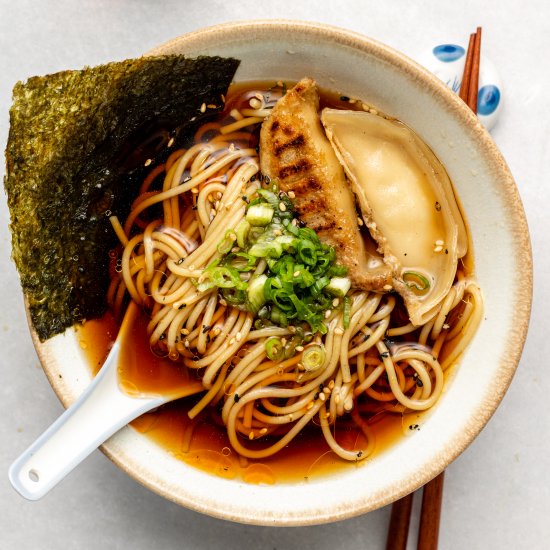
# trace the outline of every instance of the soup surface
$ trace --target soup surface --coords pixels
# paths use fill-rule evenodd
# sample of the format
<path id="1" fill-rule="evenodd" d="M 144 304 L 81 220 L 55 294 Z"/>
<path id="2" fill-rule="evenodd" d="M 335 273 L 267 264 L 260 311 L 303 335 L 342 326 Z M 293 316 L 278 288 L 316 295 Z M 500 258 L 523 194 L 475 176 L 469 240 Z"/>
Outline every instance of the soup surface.
<path id="1" fill-rule="evenodd" d="M 286 447 L 275 456 L 259 460 L 239 458 L 232 450 L 225 428 L 213 416 L 205 414 L 193 422 L 186 414 L 196 402 L 196 397 L 188 397 L 174 402 L 142 416 L 131 423 L 132 427 L 160 445 L 175 457 L 199 469 L 229 479 L 237 479 L 250 483 L 298 482 L 337 472 L 350 467 L 368 467 L 368 460 L 351 464 L 335 455 L 328 446 L 318 426 L 314 425 L 306 428 Z M 149 348 L 146 330 L 147 318 L 143 315 L 138 318 L 130 337 L 122 342 L 121 362 L 119 368 L 121 384 L 127 391 L 153 394 L 170 392 L 176 387 L 187 384 L 196 374 L 166 358 L 160 358 L 153 354 Z M 118 324 L 109 311 L 103 318 L 87 322 L 77 329 L 80 344 L 94 374 L 98 372 L 118 333 Z M 416 412 L 404 414 L 374 413 L 369 421 L 376 441 L 373 457 L 386 450 L 403 437 L 412 436 L 421 428 L 424 414 Z M 350 448 L 360 448 L 364 442 L 362 432 L 352 423 L 339 422 L 336 426 L 338 441 Z"/>

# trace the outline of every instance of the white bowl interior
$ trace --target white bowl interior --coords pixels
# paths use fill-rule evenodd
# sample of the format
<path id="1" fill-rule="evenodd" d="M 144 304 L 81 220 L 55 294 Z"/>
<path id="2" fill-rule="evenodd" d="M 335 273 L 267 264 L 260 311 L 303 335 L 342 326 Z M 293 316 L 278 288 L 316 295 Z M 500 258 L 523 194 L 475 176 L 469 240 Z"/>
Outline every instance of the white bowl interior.
<path id="1" fill-rule="evenodd" d="M 214 477 L 188 466 L 130 428 L 123 429 L 104 445 L 104 451 L 119 465 L 137 479 L 159 493 L 197 511 L 232 520 L 269 525 L 309 524 L 341 519 L 380 507 L 414 490 L 442 471 L 479 433 L 504 395 L 518 362 L 526 332 L 530 308 L 531 256 L 526 222 L 513 180 L 491 139 L 467 108 L 442 84 L 405 57 L 373 41 L 345 31 L 319 25 L 274 21 L 222 26 L 187 35 L 151 52 L 157 53 L 214 54 L 242 59 L 236 81 L 315 78 L 321 86 L 363 99 L 410 125 L 431 147 L 446 167 L 466 213 L 474 243 L 475 271 L 485 300 L 485 316 L 477 335 L 460 362 L 434 411 L 426 417 L 421 429 L 362 465 L 306 483 L 260 486 Z M 73 331 L 37 346 L 52 385 L 67 406 L 78 396 L 90 380 L 89 371 Z M 517 283 L 521 280 L 527 282 L 520 290 Z"/>

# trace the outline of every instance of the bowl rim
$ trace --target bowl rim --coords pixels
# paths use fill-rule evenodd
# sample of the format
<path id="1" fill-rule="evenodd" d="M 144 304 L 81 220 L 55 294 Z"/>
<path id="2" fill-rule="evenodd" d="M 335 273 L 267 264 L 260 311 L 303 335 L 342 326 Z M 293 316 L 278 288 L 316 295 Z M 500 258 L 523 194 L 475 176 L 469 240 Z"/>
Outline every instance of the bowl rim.
<path id="1" fill-rule="evenodd" d="M 312 515 L 306 512 L 302 516 L 261 518 L 245 512 L 213 509 L 203 502 L 197 502 L 181 495 L 160 483 L 158 479 L 145 477 L 141 467 L 126 456 L 121 456 L 116 444 L 110 439 L 99 448 L 114 463 L 138 482 L 167 499 L 191 509 L 211 516 L 245 523 L 271 526 L 308 525 L 337 521 L 353 517 L 384 506 L 413 491 L 439 474 L 470 445 L 492 416 L 507 390 L 518 366 L 528 329 L 532 298 L 532 254 L 527 222 L 520 196 L 511 173 L 503 157 L 490 136 L 466 105 L 434 75 L 404 54 L 370 37 L 336 26 L 306 21 L 279 19 L 257 19 L 231 22 L 210 26 L 187 33 L 166 42 L 147 52 L 146 56 L 161 55 L 173 48 L 193 50 L 205 43 L 212 45 L 217 36 L 228 36 L 254 30 L 259 31 L 264 29 L 307 34 L 309 38 L 317 37 L 321 40 L 349 46 L 355 50 L 378 58 L 392 65 L 422 83 L 430 93 L 440 95 L 456 118 L 461 119 L 473 137 L 480 142 L 494 169 L 500 173 L 507 207 L 514 212 L 514 244 L 522 249 L 524 284 L 518 291 L 515 302 L 518 322 L 513 344 L 508 346 L 508 353 L 501 363 L 503 376 L 492 385 L 492 400 L 479 409 L 480 414 L 475 423 L 464 430 L 463 435 L 454 445 L 439 453 L 421 475 L 410 479 L 398 488 L 374 500 L 367 500 L 365 505 L 330 511 L 326 516 Z M 55 375 L 55 358 L 51 353 L 47 342 L 40 342 L 26 310 L 33 342 L 44 371 L 53 389 L 66 408 L 77 398 L 64 381 Z"/>

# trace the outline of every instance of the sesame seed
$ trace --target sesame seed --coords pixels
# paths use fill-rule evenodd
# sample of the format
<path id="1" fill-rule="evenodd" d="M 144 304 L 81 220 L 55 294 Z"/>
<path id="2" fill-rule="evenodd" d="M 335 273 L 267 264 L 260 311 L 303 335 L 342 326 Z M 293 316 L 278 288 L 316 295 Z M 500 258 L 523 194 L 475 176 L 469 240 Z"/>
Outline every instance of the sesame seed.
<path id="1" fill-rule="evenodd" d="M 389 291 L 393 289 L 392 285 L 388 284 L 387 284 L 383 286 L 383 290 Z"/>
<path id="2" fill-rule="evenodd" d="M 249 436 L 248 434 L 249 440 L 253 440 L 254 438 L 254 432 L 252 431 L 250 431 Z"/>
<path id="3" fill-rule="evenodd" d="M 221 332 L 221 328 L 217 327 L 216 327 L 212 330 L 212 334 L 215 336 L 218 336 Z"/>
<path id="4" fill-rule="evenodd" d="M 197 187 L 193 187 L 191 190 L 192 193 L 197 194 L 199 191 Z"/>
<path id="5" fill-rule="evenodd" d="M 280 236 L 282 235 L 282 231 L 279 229 L 275 229 L 273 232 L 274 235 L 276 236 Z"/>
<path id="6" fill-rule="evenodd" d="M 334 332 L 336 333 L 334 334 L 340 335 L 344 334 L 344 329 L 341 327 L 337 327 Z"/>
<path id="7" fill-rule="evenodd" d="M 325 395 L 329 395 L 331 393 L 331 389 L 329 387 L 325 387 L 324 389 L 323 387 L 323 392 Z"/>
<path id="8" fill-rule="evenodd" d="M 288 415 L 288 419 L 291 423 L 293 420 L 293 415 L 291 414 Z"/>
<path id="9" fill-rule="evenodd" d="M 326 310 L 324 316 L 327 320 L 331 315 L 331 310 Z"/>
<path id="10" fill-rule="evenodd" d="M 188 348 L 190 347 L 190 343 L 188 339 L 185 339 L 184 344 L 185 347 Z"/>
<path id="11" fill-rule="evenodd" d="M 334 400 L 335 404 L 339 404 L 341 399 L 339 394 L 336 394 L 334 398 Z"/>
<path id="12" fill-rule="evenodd" d="M 144 164 L 144 166 L 148 166 L 152 163 L 152 159 L 147 159 Z"/>
<path id="13" fill-rule="evenodd" d="M 435 245 L 437 246 L 438 245 L 443 246 L 444 244 L 444 240 L 439 239 L 435 241 Z"/>
<path id="14" fill-rule="evenodd" d="M 214 104 L 208 104 L 207 107 L 211 109 L 215 109 L 216 107 L 216 105 Z"/>
<path id="15" fill-rule="evenodd" d="M 279 210 L 283 212 L 287 209 L 285 204 L 283 203 L 285 202 L 281 202 L 279 205 Z"/>
<path id="16" fill-rule="evenodd" d="M 296 220 L 295 217 L 292 221 L 292 225 L 297 226 L 298 224 L 297 218 Z"/>
<path id="17" fill-rule="evenodd" d="M 238 342 L 240 342 L 242 338 L 242 336 L 241 332 L 237 332 L 236 337 L 235 337 Z"/>
<path id="18" fill-rule="evenodd" d="M 294 199 L 296 195 L 295 194 L 293 191 L 289 191 L 287 194 L 290 199 Z"/>
<path id="19" fill-rule="evenodd" d="M 302 352 L 304 350 L 304 346 L 298 345 L 300 346 L 296 346 L 295 350 L 298 352 Z"/>
<path id="20" fill-rule="evenodd" d="M 286 338 L 283 338 L 281 339 L 281 343 L 284 347 L 287 343 L 287 339 Z"/>
<path id="21" fill-rule="evenodd" d="M 359 226 L 363 226 L 364 224 L 363 220 L 359 217 L 358 216 L 357 221 Z"/>
<path id="22" fill-rule="evenodd" d="M 263 427 L 260 431 L 260 435 L 265 435 L 267 433 L 268 429 L 264 427 L 264 429 Z"/>
<path id="23" fill-rule="evenodd" d="M 332 302 L 333 307 L 337 307 L 338 306 L 340 302 L 338 298 L 334 298 L 334 300 Z"/>
<path id="24" fill-rule="evenodd" d="M 235 342 L 235 338 L 231 338 L 229 342 L 229 345 L 232 346 Z"/>
<path id="25" fill-rule="evenodd" d="M 328 387 L 331 391 L 334 388 L 335 384 L 334 380 L 331 380 L 328 385 Z"/>
<path id="26" fill-rule="evenodd" d="M 446 330 L 450 328 L 450 325 L 446 323 L 444 323 L 442 328 Z"/>
<path id="27" fill-rule="evenodd" d="M 184 328 L 182 329 L 181 329 L 180 333 L 185 336 L 190 334 L 190 331 L 188 329 Z"/>
<path id="28" fill-rule="evenodd" d="M 233 253 L 238 253 L 240 250 L 241 249 L 237 246 L 236 246 L 231 249 L 232 254 Z"/>
<path id="29" fill-rule="evenodd" d="M 223 195 L 222 192 L 218 191 L 216 194 L 216 197 L 218 200 L 221 199 Z"/>
<path id="30" fill-rule="evenodd" d="M 434 252 L 436 252 L 437 253 L 442 251 L 443 249 L 444 248 L 440 245 L 439 245 L 434 248 Z"/>
<path id="31" fill-rule="evenodd" d="M 293 273 L 293 277 L 299 277 L 300 275 L 300 271 L 298 270 Z"/>
<path id="32" fill-rule="evenodd" d="M 175 140 L 173 139 L 175 138 L 170 138 L 170 139 L 167 145 L 168 148 L 172 146 L 173 145 Z"/>
<path id="33" fill-rule="evenodd" d="M 277 80 L 277 86 L 282 87 L 283 87 L 284 83 L 283 85 L 283 81 L 279 80 L 278 82 Z"/>
<path id="34" fill-rule="evenodd" d="M 311 401 L 307 404 L 306 409 L 306 410 L 310 410 L 314 405 L 313 401 Z"/>
<path id="35" fill-rule="evenodd" d="M 374 115 L 378 115 L 378 111 L 376 109 L 372 108 L 371 109 L 370 107 L 369 112 Z"/>
<path id="36" fill-rule="evenodd" d="M 219 303 L 223 306 L 227 306 L 227 304 L 226 300 L 222 298 L 222 299 L 219 300 Z"/>
<path id="37" fill-rule="evenodd" d="M 323 402 L 326 400 L 326 394 L 324 393 L 320 393 L 319 395 L 319 399 Z"/>
<path id="38" fill-rule="evenodd" d="M 200 112 L 203 113 L 206 111 L 206 104 L 204 103 L 203 102 L 200 108 Z"/>

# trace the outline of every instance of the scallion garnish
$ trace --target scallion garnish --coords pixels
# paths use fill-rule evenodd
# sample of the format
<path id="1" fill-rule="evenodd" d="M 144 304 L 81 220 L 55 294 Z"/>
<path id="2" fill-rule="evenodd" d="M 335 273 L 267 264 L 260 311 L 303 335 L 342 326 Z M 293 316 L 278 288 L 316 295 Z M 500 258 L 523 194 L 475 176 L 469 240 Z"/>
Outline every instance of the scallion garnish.
<path id="1" fill-rule="evenodd" d="M 226 301 L 230 304 L 253 312 L 261 322 L 258 326 L 276 325 L 282 327 L 308 325 L 312 333 L 326 334 L 325 313 L 334 308 L 334 296 L 344 298 L 351 287 L 346 268 L 336 263 L 336 254 L 333 248 L 322 243 L 314 231 L 297 223 L 293 204 L 287 194 L 280 191 L 272 180 L 252 198 L 246 208 L 245 219 L 234 229 L 228 230 L 218 247 L 221 257 L 205 269 L 196 284 L 199 291 L 205 291 L 217 287 Z M 349 302 L 344 301 L 344 324 L 349 324 Z M 304 342 L 304 338 L 295 338 L 286 355 Z M 276 355 L 271 348 L 278 345 L 272 341 L 269 345 L 271 355 Z"/>
<path id="2" fill-rule="evenodd" d="M 407 271 L 402 274 L 403 280 L 412 291 L 417 295 L 422 295 L 427 293 L 430 287 L 430 283 L 427 277 L 419 272 L 415 271 Z"/>
<path id="3" fill-rule="evenodd" d="M 281 340 L 278 338 L 269 338 L 265 344 L 266 354 L 269 359 L 277 361 L 284 357 L 284 347 Z"/>
<path id="4" fill-rule="evenodd" d="M 322 367 L 325 361 L 326 355 L 325 349 L 322 344 L 312 343 L 307 346 L 302 353 L 302 363 L 306 371 L 313 371 L 318 369 Z"/>

